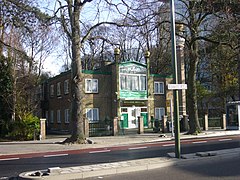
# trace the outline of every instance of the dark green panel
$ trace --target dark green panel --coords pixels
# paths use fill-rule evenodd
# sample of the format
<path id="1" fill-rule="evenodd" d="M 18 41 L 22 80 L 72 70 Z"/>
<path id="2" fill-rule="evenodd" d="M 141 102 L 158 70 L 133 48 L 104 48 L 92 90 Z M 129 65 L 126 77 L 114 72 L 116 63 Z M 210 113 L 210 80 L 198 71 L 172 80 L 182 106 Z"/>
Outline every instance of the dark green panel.
<path id="1" fill-rule="evenodd" d="M 123 121 L 123 126 L 124 128 L 128 128 L 128 114 L 122 114 L 123 118 L 124 116 Z"/>
<path id="2" fill-rule="evenodd" d="M 148 125 L 148 113 L 141 113 L 141 115 L 143 118 L 144 127 L 147 127 Z"/>

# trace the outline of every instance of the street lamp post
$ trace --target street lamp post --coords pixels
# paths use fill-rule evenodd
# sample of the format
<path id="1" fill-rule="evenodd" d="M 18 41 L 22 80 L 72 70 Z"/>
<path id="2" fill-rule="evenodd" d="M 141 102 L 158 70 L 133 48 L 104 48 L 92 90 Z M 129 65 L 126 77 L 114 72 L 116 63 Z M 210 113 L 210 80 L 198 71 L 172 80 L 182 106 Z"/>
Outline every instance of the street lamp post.
<path id="1" fill-rule="evenodd" d="M 238 83 L 239 85 L 238 96 L 240 102 L 240 49 L 239 47 L 238 60 Z M 240 46 L 240 33 L 238 36 L 238 46 Z"/>
<path id="2" fill-rule="evenodd" d="M 178 84 L 178 72 L 177 63 L 176 46 L 175 27 L 175 11 L 174 0 L 172 0 L 170 1 L 171 17 L 171 30 L 172 48 L 172 61 L 174 73 L 173 72 L 174 80 L 174 84 Z M 180 146 L 180 133 L 179 114 L 179 99 L 178 90 L 176 89 L 177 90 L 173 90 L 174 100 L 174 121 L 175 139 L 175 156 L 176 158 L 180 158 L 181 157 Z"/>

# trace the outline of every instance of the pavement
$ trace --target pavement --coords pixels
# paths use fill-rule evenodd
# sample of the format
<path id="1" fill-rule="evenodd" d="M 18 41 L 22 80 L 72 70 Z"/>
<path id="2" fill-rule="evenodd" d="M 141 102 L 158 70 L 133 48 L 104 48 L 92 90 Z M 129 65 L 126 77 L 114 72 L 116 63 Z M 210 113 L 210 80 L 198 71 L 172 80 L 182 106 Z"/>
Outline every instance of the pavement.
<path id="1" fill-rule="evenodd" d="M 50 167 L 45 170 L 38 170 L 30 172 L 24 172 L 19 175 L 19 179 L 46 179 L 50 180 L 61 179 L 82 179 L 90 177 L 100 176 L 113 174 L 124 173 L 143 170 L 147 170 L 174 165 L 200 159 L 204 157 L 204 158 L 220 157 L 228 155 L 240 155 L 240 148 L 234 148 L 236 149 L 225 150 L 214 152 L 208 152 L 183 155 L 181 159 L 175 158 L 175 153 L 169 154 L 169 157 L 143 159 L 126 161 L 111 163 L 96 164 L 90 165 L 64 168 L 56 167 Z M 134 134 L 117 136 L 91 137 L 90 139 L 93 144 L 69 144 L 65 145 L 58 143 L 64 141 L 69 135 L 48 135 L 46 139 L 35 141 L 22 141 L 0 142 L 0 161 L 20 155 L 21 156 L 32 154 L 43 154 L 70 151 L 102 148 L 123 146 L 146 143 L 166 141 L 172 140 L 175 138 L 169 133 L 164 134 L 154 133 L 146 133 L 142 134 Z M 180 136 L 181 139 L 187 139 L 209 137 L 240 135 L 240 130 L 210 130 L 208 131 L 204 131 L 197 135 L 186 135 L 182 132 Z"/>

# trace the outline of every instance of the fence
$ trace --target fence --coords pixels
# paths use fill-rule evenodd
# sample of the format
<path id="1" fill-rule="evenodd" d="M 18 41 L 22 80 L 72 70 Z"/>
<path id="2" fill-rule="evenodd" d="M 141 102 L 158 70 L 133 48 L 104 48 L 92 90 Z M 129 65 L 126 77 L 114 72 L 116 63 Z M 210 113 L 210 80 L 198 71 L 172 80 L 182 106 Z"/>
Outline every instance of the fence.
<path id="1" fill-rule="evenodd" d="M 212 129 L 214 129 L 217 128 L 215 129 L 221 128 L 221 121 L 222 121 L 221 117 L 208 117 L 208 127 Z M 204 127 L 204 118 L 199 118 L 200 127 Z"/>
<path id="2" fill-rule="evenodd" d="M 97 123 L 91 123 L 90 121 L 89 126 L 89 135 L 90 137 L 101 136 L 109 136 L 113 135 L 113 130 L 112 123 L 109 124 L 111 125 L 107 125 L 104 123 L 99 122 Z"/>

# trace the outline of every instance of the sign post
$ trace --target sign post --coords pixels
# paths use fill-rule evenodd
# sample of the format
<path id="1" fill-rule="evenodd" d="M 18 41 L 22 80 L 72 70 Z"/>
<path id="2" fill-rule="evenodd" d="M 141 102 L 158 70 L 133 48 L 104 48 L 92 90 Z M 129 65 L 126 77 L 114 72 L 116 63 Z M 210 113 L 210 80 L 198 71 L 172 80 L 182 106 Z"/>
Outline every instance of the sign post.
<path id="1" fill-rule="evenodd" d="M 178 84 L 178 74 L 176 49 L 176 45 L 175 28 L 175 11 L 174 0 L 170 0 L 170 5 L 171 15 L 170 13 L 171 21 L 171 33 L 172 51 L 172 60 L 173 68 L 174 84 Z M 178 89 L 174 89 L 176 90 L 173 90 L 174 100 L 174 120 L 175 138 L 175 156 L 176 158 L 180 158 L 181 157 L 180 146 L 180 132 L 179 113 L 179 102 Z"/>

